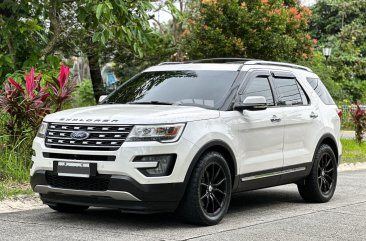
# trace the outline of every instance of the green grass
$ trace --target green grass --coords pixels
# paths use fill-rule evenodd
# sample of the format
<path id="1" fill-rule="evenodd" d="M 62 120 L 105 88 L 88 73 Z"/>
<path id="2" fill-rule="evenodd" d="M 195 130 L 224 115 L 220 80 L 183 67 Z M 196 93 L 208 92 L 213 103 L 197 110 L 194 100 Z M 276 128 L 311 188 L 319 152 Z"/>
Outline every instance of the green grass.
<path id="1" fill-rule="evenodd" d="M 355 140 L 341 139 L 343 149 L 342 158 L 342 163 L 351 163 L 362 162 L 366 162 L 366 142 L 364 142 L 360 145 L 355 142 Z"/>
<path id="2" fill-rule="evenodd" d="M 29 184 L 27 183 L 22 183 L 5 181 L 4 182 L 0 182 L 0 200 L 3 200 L 1 199 L 12 197 L 20 195 L 30 195 L 34 192 L 31 189 Z"/>

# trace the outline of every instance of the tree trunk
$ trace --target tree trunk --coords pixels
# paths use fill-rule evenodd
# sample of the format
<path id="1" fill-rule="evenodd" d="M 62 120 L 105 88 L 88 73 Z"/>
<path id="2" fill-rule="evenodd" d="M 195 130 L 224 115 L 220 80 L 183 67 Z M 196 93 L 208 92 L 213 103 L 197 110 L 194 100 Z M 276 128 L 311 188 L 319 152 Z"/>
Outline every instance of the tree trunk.
<path id="1" fill-rule="evenodd" d="M 97 104 L 100 96 L 104 94 L 105 90 L 101 73 L 101 69 L 99 63 L 99 58 L 97 54 L 93 53 L 88 53 L 88 58 L 90 71 L 90 75 L 93 87 L 95 100 Z"/>

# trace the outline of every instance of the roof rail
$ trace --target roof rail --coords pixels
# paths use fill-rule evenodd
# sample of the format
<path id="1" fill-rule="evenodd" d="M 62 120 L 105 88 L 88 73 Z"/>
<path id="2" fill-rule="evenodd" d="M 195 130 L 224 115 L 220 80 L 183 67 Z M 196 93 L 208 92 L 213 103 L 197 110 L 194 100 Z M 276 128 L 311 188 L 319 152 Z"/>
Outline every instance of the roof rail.
<path id="1" fill-rule="evenodd" d="M 242 63 L 242 64 L 248 61 L 254 60 L 255 59 L 241 58 L 206 58 L 208 59 L 203 59 L 195 60 L 185 61 L 185 63 Z"/>
<path id="2" fill-rule="evenodd" d="M 161 62 L 163 63 L 159 63 L 158 65 L 162 65 L 173 64 L 181 64 L 184 62 Z"/>
<path id="3" fill-rule="evenodd" d="M 269 61 L 257 60 L 253 60 L 245 63 L 245 65 L 256 65 L 254 64 L 261 65 L 269 65 L 276 66 L 287 67 L 292 68 L 299 69 L 311 72 L 313 71 L 309 68 L 304 66 L 294 64 L 278 62 Z"/>

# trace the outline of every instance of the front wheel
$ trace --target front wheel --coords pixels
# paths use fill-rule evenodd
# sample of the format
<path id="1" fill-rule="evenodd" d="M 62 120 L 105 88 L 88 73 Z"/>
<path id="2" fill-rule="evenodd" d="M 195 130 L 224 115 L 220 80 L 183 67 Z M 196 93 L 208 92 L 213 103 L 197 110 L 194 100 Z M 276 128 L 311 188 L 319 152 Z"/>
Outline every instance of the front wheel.
<path id="1" fill-rule="evenodd" d="M 230 170 L 224 157 L 220 153 L 212 151 L 205 154 L 200 158 L 192 173 L 189 183 L 188 183 L 185 195 L 177 211 L 184 220 L 190 223 L 201 225 L 214 225 L 218 223 L 222 220 L 228 209 L 231 197 L 232 186 Z"/>
<path id="2" fill-rule="evenodd" d="M 298 189 L 301 196 L 306 202 L 310 202 L 321 203 L 328 202 L 332 197 L 335 191 L 336 186 L 337 182 L 337 162 L 336 157 L 331 147 L 325 144 L 322 144 L 315 155 L 313 166 L 309 176 L 305 180 L 305 184 L 298 184 Z"/>

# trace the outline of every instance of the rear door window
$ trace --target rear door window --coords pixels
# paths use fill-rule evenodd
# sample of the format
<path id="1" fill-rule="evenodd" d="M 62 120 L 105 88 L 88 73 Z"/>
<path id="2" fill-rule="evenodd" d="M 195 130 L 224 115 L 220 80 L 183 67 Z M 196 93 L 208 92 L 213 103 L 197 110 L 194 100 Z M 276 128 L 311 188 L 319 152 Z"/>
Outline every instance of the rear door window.
<path id="1" fill-rule="evenodd" d="M 335 103 L 325 86 L 319 78 L 307 78 L 308 83 L 309 83 L 316 93 L 320 98 L 324 104 L 329 105 L 335 105 Z"/>
<path id="2" fill-rule="evenodd" d="M 285 78 L 279 77 L 281 78 L 274 78 L 273 80 L 275 84 L 276 88 L 276 91 L 278 98 L 277 104 L 281 106 L 288 106 L 305 105 L 309 103 L 304 103 L 303 98 L 300 91 L 301 87 L 297 83 L 296 79 L 292 78 Z"/>

